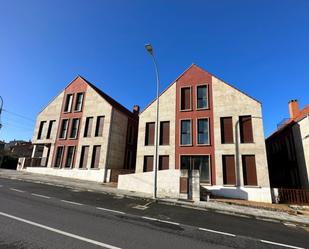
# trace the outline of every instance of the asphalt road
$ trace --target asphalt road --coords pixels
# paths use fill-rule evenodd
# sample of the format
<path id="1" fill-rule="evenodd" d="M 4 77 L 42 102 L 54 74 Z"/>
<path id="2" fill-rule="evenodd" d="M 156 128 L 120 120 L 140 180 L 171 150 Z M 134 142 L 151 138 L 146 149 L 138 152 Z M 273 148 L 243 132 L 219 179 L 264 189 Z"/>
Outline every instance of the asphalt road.
<path id="1" fill-rule="evenodd" d="M 77 249 L 82 248 L 109 248 L 113 249 L 120 248 L 145 248 L 149 249 L 156 248 L 187 248 L 305 248 L 309 248 L 309 233 L 304 228 L 288 226 L 283 224 L 217 213 L 209 211 L 192 209 L 149 202 L 148 200 L 138 199 L 84 191 L 55 186 L 2 178 L 0 178 L 0 248 L 10 249 L 67 248 Z"/>

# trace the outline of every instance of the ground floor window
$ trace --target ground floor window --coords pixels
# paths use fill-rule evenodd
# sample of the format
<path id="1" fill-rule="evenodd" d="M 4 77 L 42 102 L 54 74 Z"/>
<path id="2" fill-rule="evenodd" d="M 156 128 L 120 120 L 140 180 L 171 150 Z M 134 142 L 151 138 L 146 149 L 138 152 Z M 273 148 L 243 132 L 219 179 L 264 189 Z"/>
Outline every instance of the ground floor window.
<path id="1" fill-rule="evenodd" d="M 210 172 L 210 156 L 208 155 L 200 155 L 196 156 L 181 156 L 181 169 L 194 170 L 199 170 L 200 174 L 200 182 L 205 183 L 211 183 Z"/>
<path id="2" fill-rule="evenodd" d="M 159 170 L 168 170 L 169 168 L 169 157 L 168 155 L 166 156 L 167 155 L 162 156 L 164 155 L 161 156 L 160 154 L 159 159 Z"/>
<path id="3" fill-rule="evenodd" d="M 67 153 L 66 157 L 65 168 L 71 168 L 73 165 L 73 161 L 75 149 L 75 146 L 68 146 L 67 149 Z"/>
<path id="4" fill-rule="evenodd" d="M 257 180 L 256 167 L 255 156 L 253 155 L 242 155 L 243 176 L 244 181 L 244 185 L 255 186 L 257 186 Z"/>
<path id="5" fill-rule="evenodd" d="M 96 145 L 94 146 L 93 147 L 92 157 L 91 164 L 91 168 L 99 168 L 100 157 L 101 147 L 100 145 Z"/>
<path id="6" fill-rule="evenodd" d="M 222 155 L 222 160 L 223 178 L 223 184 L 226 185 L 236 185 L 236 178 L 235 163 L 235 159 L 234 155 Z"/>
<path id="7" fill-rule="evenodd" d="M 153 171 L 153 156 L 144 156 L 144 159 L 143 172 L 146 172 Z"/>
<path id="8" fill-rule="evenodd" d="M 59 146 L 58 148 L 57 146 L 56 156 L 55 160 L 54 167 L 60 168 L 61 166 L 63 154 L 64 148 L 63 146 Z"/>

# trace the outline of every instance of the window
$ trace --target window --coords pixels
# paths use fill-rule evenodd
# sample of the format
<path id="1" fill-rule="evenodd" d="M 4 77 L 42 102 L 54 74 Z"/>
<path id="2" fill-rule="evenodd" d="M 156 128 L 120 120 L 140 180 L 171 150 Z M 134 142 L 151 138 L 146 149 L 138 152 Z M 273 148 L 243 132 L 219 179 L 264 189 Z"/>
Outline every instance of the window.
<path id="1" fill-rule="evenodd" d="M 240 136 L 241 143 L 253 143 L 253 138 L 252 125 L 252 121 L 251 116 L 247 115 L 249 116 L 240 116 L 239 118 Z"/>
<path id="2" fill-rule="evenodd" d="M 200 176 L 200 182 L 205 183 L 211 183 L 210 174 L 210 163 L 209 156 L 207 155 L 203 156 L 181 156 L 181 169 L 194 170 L 199 170 Z"/>
<path id="3" fill-rule="evenodd" d="M 149 123 L 146 123 L 145 141 L 145 145 L 154 145 L 154 139 L 155 127 L 155 123 L 153 122 Z"/>
<path id="4" fill-rule="evenodd" d="M 49 121 L 48 131 L 47 132 L 46 139 L 50 139 L 51 137 L 52 128 L 55 122 L 55 120 L 50 120 L 52 121 Z"/>
<path id="5" fill-rule="evenodd" d="M 185 88 L 181 88 L 181 110 L 191 110 L 191 87 L 183 87 Z"/>
<path id="6" fill-rule="evenodd" d="M 165 170 L 169 169 L 169 156 L 159 156 L 159 170 Z"/>
<path id="7" fill-rule="evenodd" d="M 201 86 L 197 86 L 197 109 L 204 109 L 208 108 L 208 87 L 205 85 Z"/>
<path id="8" fill-rule="evenodd" d="M 89 146 L 82 146 L 80 159 L 79 168 L 87 168 L 88 155 L 89 151 Z"/>
<path id="9" fill-rule="evenodd" d="M 221 142 L 222 144 L 233 143 L 233 130 L 232 117 L 222 117 L 220 118 L 221 130 Z"/>
<path id="10" fill-rule="evenodd" d="M 160 122 L 160 145 L 169 145 L 170 128 L 170 122 L 168 121 L 163 121 L 165 122 Z"/>
<path id="11" fill-rule="evenodd" d="M 100 158 L 101 146 L 99 145 L 95 145 L 94 147 L 93 145 L 92 159 L 91 164 L 91 168 L 99 168 L 99 162 Z"/>
<path id="12" fill-rule="evenodd" d="M 126 165 L 126 169 L 132 169 L 134 168 L 133 161 L 133 151 L 131 150 L 127 150 L 127 156 Z"/>
<path id="13" fill-rule="evenodd" d="M 61 125 L 61 129 L 60 131 L 59 138 L 63 139 L 67 138 L 66 137 L 68 126 L 69 120 L 67 119 L 63 119 Z"/>
<path id="14" fill-rule="evenodd" d="M 56 157 L 55 160 L 54 167 L 60 168 L 62 163 L 62 159 L 64 147 L 62 146 L 58 146 L 60 147 L 57 147 Z"/>
<path id="15" fill-rule="evenodd" d="M 191 120 L 181 120 L 181 145 L 190 145 L 192 144 L 191 127 Z"/>
<path id="16" fill-rule="evenodd" d="M 255 156 L 253 155 L 242 155 L 243 174 L 244 184 L 244 185 L 257 186 L 257 182 L 256 167 Z"/>
<path id="17" fill-rule="evenodd" d="M 86 119 L 84 133 L 84 137 L 89 137 L 91 136 L 92 126 L 93 121 L 93 117 L 87 117 Z"/>
<path id="18" fill-rule="evenodd" d="M 103 134 L 103 128 L 104 120 L 104 116 L 99 116 L 97 117 L 96 126 L 95 135 L 96 137 L 104 135 Z"/>
<path id="19" fill-rule="evenodd" d="M 197 137 L 197 142 L 200 146 L 201 145 L 209 144 L 209 122 L 208 118 L 204 118 L 206 119 L 198 119 L 197 122 L 197 128 L 198 132 Z"/>
<path id="20" fill-rule="evenodd" d="M 79 125 L 79 121 L 81 121 L 77 118 L 74 118 L 72 121 L 70 136 L 70 138 L 77 138 L 78 131 Z"/>
<path id="21" fill-rule="evenodd" d="M 222 159 L 223 175 L 223 184 L 226 185 L 236 185 L 236 180 L 235 163 L 235 159 L 234 155 L 222 155 Z"/>
<path id="22" fill-rule="evenodd" d="M 144 159 L 143 172 L 148 172 L 153 171 L 153 156 L 144 156 Z"/>
<path id="23" fill-rule="evenodd" d="M 44 127 L 46 123 L 46 121 L 41 121 L 40 124 L 38 134 L 37 139 L 42 139 L 42 135 Z"/>
<path id="24" fill-rule="evenodd" d="M 72 105 L 73 99 L 73 94 L 68 94 L 67 93 L 66 98 L 64 109 L 64 112 L 71 112 Z"/>
<path id="25" fill-rule="evenodd" d="M 80 111 L 82 110 L 83 98 L 84 94 L 82 93 L 77 93 L 75 106 L 74 111 Z"/>
<path id="26" fill-rule="evenodd" d="M 71 168 L 73 165 L 72 166 L 73 162 L 74 154 L 75 150 L 75 146 L 68 146 L 67 149 L 67 153 L 66 157 L 65 168 Z"/>

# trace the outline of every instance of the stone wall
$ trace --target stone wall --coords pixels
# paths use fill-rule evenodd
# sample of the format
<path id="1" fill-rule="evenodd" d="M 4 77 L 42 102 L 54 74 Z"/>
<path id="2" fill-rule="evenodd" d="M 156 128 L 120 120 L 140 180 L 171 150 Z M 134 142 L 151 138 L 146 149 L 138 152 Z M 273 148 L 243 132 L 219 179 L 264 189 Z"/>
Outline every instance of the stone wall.
<path id="1" fill-rule="evenodd" d="M 163 145 L 159 146 L 159 155 L 169 155 L 169 169 L 175 169 L 175 130 L 176 92 L 176 83 L 174 83 L 160 96 L 159 101 L 159 121 L 170 121 L 170 145 Z M 137 155 L 136 168 L 136 173 L 143 172 L 143 163 L 145 155 L 155 155 L 155 146 L 145 146 L 145 138 L 146 122 L 156 122 L 156 101 L 153 101 L 140 115 L 138 133 Z"/>

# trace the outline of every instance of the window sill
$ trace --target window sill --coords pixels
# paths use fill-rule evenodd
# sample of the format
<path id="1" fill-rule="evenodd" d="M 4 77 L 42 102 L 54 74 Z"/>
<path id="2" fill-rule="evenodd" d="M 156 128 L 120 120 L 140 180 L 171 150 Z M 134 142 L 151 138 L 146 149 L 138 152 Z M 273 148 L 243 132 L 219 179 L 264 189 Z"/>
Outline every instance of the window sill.
<path id="1" fill-rule="evenodd" d="M 154 144 L 152 145 L 143 145 L 147 147 L 154 146 Z"/>
<path id="2" fill-rule="evenodd" d="M 66 140 L 66 137 L 62 138 L 59 138 L 59 140 Z"/>
<path id="3" fill-rule="evenodd" d="M 224 144 L 229 145 L 234 145 L 236 143 L 233 142 L 229 143 L 225 143 L 221 142 L 222 145 L 226 145 Z"/>
<path id="4" fill-rule="evenodd" d="M 248 185 L 244 185 L 244 188 L 261 188 L 261 186 Z"/>
<path id="5" fill-rule="evenodd" d="M 100 170 L 100 168 L 89 168 L 89 170 Z"/>
<path id="6" fill-rule="evenodd" d="M 223 184 L 223 187 L 237 187 L 236 184 Z"/>
<path id="7" fill-rule="evenodd" d="M 205 146 L 203 147 L 207 146 L 211 146 L 211 144 L 198 144 L 196 146 L 202 147 Z"/>
<path id="8" fill-rule="evenodd" d="M 192 147 L 194 145 L 190 144 L 186 145 L 181 145 L 181 144 L 178 146 L 183 147 Z"/>
<path id="9" fill-rule="evenodd" d="M 82 110 L 74 110 L 74 113 L 78 113 L 83 111 Z"/>
<path id="10" fill-rule="evenodd" d="M 77 137 L 73 138 L 68 138 L 68 140 L 77 140 L 79 138 Z"/>
<path id="11" fill-rule="evenodd" d="M 188 112 L 193 111 L 192 107 L 191 109 L 187 109 L 181 110 L 180 108 L 180 112 Z"/>
<path id="12" fill-rule="evenodd" d="M 158 146 L 170 146 L 170 144 L 161 144 Z"/>
<path id="13" fill-rule="evenodd" d="M 72 112 L 73 111 L 63 111 L 64 114 L 68 114 Z"/>
<path id="14" fill-rule="evenodd" d="M 77 168 L 80 170 L 88 170 L 88 168 Z"/>
<path id="15" fill-rule="evenodd" d="M 196 108 L 196 111 L 201 111 L 210 110 L 210 108 L 208 107 L 204 108 Z"/>
<path id="16" fill-rule="evenodd" d="M 240 142 L 240 144 L 255 144 L 255 142 Z"/>

